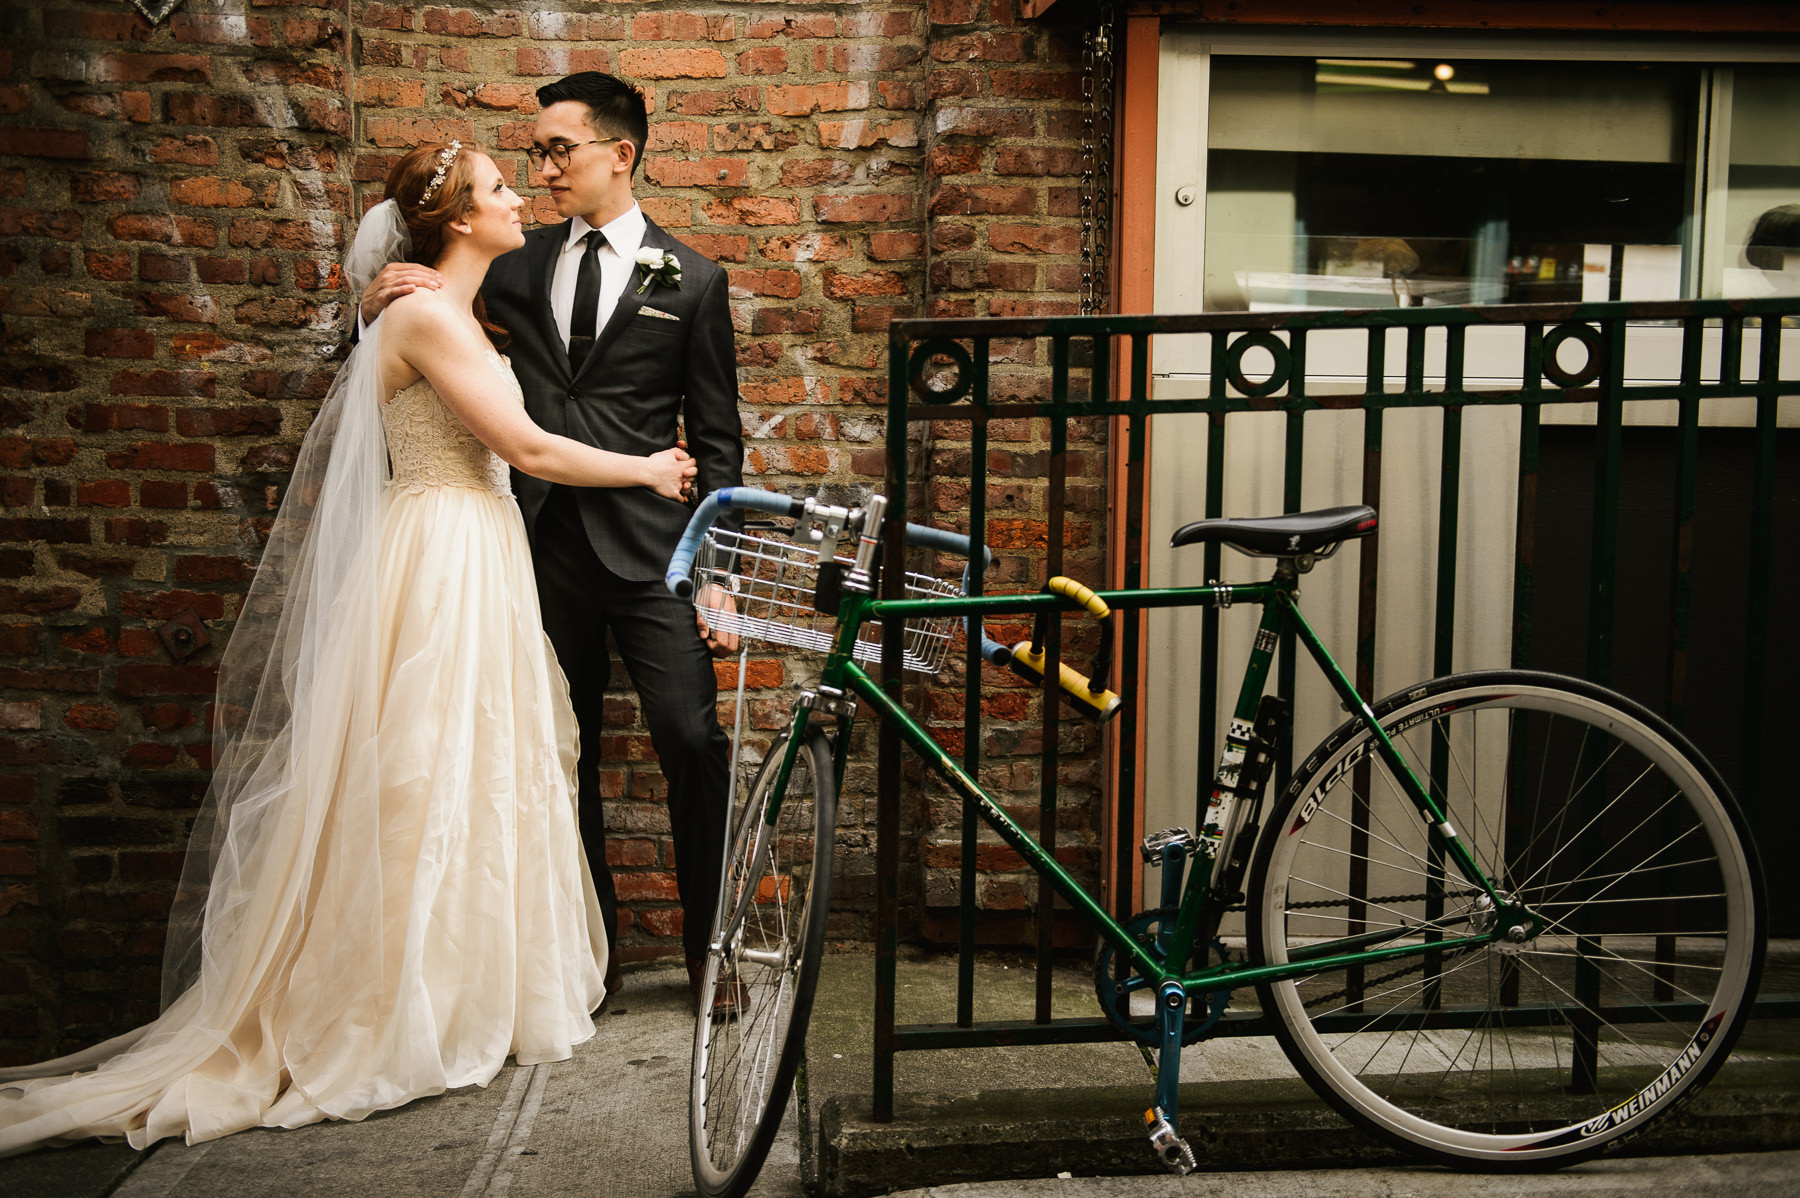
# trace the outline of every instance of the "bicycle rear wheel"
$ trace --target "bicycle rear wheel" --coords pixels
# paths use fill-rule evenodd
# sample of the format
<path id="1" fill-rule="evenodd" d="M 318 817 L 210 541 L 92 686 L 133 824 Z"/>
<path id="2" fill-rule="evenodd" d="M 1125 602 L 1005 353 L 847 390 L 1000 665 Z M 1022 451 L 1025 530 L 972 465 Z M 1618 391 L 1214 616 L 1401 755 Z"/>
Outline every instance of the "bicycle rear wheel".
<path id="1" fill-rule="evenodd" d="M 690 1089 L 690 1151 L 697 1188 L 709 1198 L 738 1198 L 752 1185 L 777 1133 L 803 1050 L 824 939 L 835 834 L 836 788 L 830 740 L 817 728 L 808 730 L 782 796 L 774 793 L 775 776 L 789 739 L 785 732 L 771 747 L 742 807 L 730 848 L 697 1016 Z M 741 986 L 742 1005 L 734 1015 L 714 1012 L 720 981 Z M 740 921 L 728 927 L 744 894 L 752 895 Z"/>
<path id="2" fill-rule="evenodd" d="M 1746 1018 L 1760 974 L 1766 924 L 1760 875 L 1741 815 L 1715 770 L 1672 727 L 1634 702 L 1583 681 L 1515 670 L 1440 678 L 1377 703 L 1374 714 L 1499 892 L 1545 921 L 1537 935 L 1380 961 L 1378 952 L 1494 929 L 1493 902 L 1446 858 L 1443 839 L 1412 806 L 1358 722 L 1345 723 L 1304 762 L 1273 812 L 1255 857 L 1252 959 L 1273 964 L 1341 954 L 1350 961 L 1258 989 L 1296 1070 L 1345 1116 L 1382 1138 L 1452 1167 L 1510 1171 L 1556 1167 L 1587 1158 L 1644 1133 L 1704 1085 L 1722 1063 Z"/>

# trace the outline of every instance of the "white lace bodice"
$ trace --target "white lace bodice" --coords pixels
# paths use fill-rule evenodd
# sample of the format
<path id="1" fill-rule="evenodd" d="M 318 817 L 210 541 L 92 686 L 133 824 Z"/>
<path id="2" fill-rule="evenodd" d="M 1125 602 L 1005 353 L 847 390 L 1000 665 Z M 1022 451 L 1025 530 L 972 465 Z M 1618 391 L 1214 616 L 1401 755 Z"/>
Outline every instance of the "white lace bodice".
<path id="1" fill-rule="evenodd" d="M 429 381 L 423 378 L 397 392 L 382 410 L 387 446 L 393 470 L 392 486 L 412 491 L 433 487 L 464 487 L 502 495 L 512 495 L 508 465 L 479 441 L 443 403 Z M 502 389 L 523 405 L 523 394 L 506 358 L 491 350 L 488 355 Z"/>

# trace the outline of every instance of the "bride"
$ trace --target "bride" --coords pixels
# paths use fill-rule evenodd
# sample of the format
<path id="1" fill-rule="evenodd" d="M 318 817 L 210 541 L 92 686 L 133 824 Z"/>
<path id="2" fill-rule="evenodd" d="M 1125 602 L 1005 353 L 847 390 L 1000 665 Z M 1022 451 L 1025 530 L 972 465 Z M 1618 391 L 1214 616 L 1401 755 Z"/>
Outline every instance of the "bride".
<path id="1" fill-rule="evenodd" d="M 355 295 L 390 260 L 435 266 L 443 286 L 396 299 L 351 354 L 311 428 L 220 669 L 215 771 L 171 918 L 160 1019 L 77 1055 L 0 1074 L 0 1155 L 87 1136 L 125 1137 L 136 1148 L 178 1133 L 194 1144 L 245 1128 L 360 1118 L 429 1094 L 491 1080 L 510 1054 L 522 1064 L 563 1059 L 594 1031 L 590 1015 L 604 997 L 605 937 L 576 827 L 573 774 L 578 751 L 566 684 L 543 635 L 526 537 L 506 465 L 571 486 L 642 486 L 679 498 L 695 468 L 680 447 L 641 458 L 605 452 L 543 431 L 526 416 L 517 382 L 493 343 L 477 291 L 492 259 L 522 244 L 521 201 L 486 154 L 457 142 L 414 149 L 395 166 L 346 263 Z"/>

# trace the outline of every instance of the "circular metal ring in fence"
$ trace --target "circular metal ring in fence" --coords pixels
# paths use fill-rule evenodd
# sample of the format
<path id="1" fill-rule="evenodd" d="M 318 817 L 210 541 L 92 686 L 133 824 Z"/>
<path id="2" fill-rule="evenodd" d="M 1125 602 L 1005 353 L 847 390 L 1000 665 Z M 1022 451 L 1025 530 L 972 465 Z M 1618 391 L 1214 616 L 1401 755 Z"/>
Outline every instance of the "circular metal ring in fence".
<path id="1" fill-rule="evenodd" d="M 1596 380 L 1604 366 L 1605 353 L 1600 331 L 1591 325 L 1580 323 L 1565 323 L 1554 328 L 1544 337 L 1542 372 L 1545 378 L 1560 387 L 1572 389 L 1584 387 Z M 1584 346 L 1586 353 L 1585 361 L 1579 372 L 1571 372 L 1565 369 L 1558 360 L 1558 353 L 1563 344 L 1570 339 L 1578 341 Z"/>
<path id="2" fill-rule="evenodd" d="M 1289 346 L 1272 333 L 1264 331 L 1246 332 L 1230 343 L 1225 355 L 1225 367 L 1230 385 L 1246 397 L 1255 398 L 1269 395 L 1278 390 L 1288 382 L 1292 368 L 1292 358 Z M 1273 367 L 1267 378 L 1260 382 L 1252 382 L 1244 372 L 1243 359 L 1251 349 L 1264 349 L 1273 358 Z"/>
<path id="3" fill-rule="evenodd" d="M 973 387 L 974 365 L 969 352 L 959 343 L 944 338 L 922 343 L 914 348 L 908 362 L 907 374 L 910 388 L 921 400 L 938 403 L 954 403 L 967 396 Z"/>

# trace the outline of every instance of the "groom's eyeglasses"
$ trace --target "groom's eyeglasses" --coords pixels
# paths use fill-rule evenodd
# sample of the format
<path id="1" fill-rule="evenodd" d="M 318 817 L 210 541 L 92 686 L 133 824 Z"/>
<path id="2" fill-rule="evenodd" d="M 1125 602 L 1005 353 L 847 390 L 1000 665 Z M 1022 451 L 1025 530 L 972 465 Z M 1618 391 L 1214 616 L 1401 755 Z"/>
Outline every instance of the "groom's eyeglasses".
<path id="1" fill-rule="evenodd" d="M 547 148 L 533 144 L 526 148 L 526 154 L 533 169 L 541 170 L 547 157 L 559 169 L 567 169 L 570 162 L 571 150 L 589 144 L 602 144 L 624 140 L 618 137 L 608 137 L 572 143 L 554 143 Z"/>

